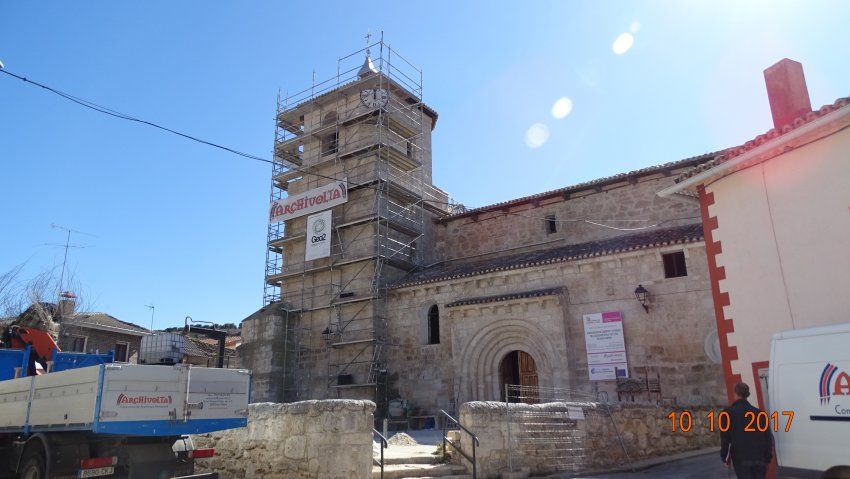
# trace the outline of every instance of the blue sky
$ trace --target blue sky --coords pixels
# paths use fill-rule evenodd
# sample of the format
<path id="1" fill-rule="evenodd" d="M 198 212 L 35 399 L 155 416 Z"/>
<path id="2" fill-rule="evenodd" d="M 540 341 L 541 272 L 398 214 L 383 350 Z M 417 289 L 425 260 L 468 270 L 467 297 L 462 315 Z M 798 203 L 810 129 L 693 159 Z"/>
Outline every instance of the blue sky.
<path id="1" fill-rule="evenodd" d="M 814 107 L 850 93 L 848 1 L 565 2 L 367 2 L 355 7 L 329 2 L 3 2 L 0 6 L 0 57 L 7 69 L 86 99 L 261 156 L 270 156 L 277 89 L 295 91 L 308 86 L 314 67 L 320 79 L 336 73 L 336 58 L 363 47 L 365 31 L 384 31 L 386 41 L 424 69 L 425 101 L 440 113 L 433 144 L 435 182 L 467 206 L 478 206 L 739 144 L 772 127 L 761 71 L 785 56 L 803 62 Z M 63 241 L 62 232 L 49 226 L 56 222 L 97 236 L 74 238 L 90 247 L 70 251 L 69 263 L 93 308 L 148 326 L 147 303 L 156 305 L 156 327 L 182 324 L 182 317 L 236 323 L 261 305 L 269 167 L 147 128 L 91 112 L 5 75 L 0 75 L 0 215 L 0 272 L 26 261 L 25 277 L 61 263 L 61 249 L 42 245 Z M 546 125 L 549 140 L 533 149 L 525 141 L 526 131 L 536 122 Z M 573 108 L 564 119 L 553 119 L 551 108 L 560 97 L 570 98 Z M 617 55 L 611 47 L 620 34 L 633 31 L 633 46 Z"/>

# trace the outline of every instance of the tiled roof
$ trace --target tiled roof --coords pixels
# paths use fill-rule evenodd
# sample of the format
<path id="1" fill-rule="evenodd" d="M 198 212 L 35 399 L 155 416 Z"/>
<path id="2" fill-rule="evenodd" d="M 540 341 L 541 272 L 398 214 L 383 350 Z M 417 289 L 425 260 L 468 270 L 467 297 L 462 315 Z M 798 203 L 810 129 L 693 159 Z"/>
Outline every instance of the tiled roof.
<path id="1" fill-rule="evenodd" d="M 131 333 L 148 333 L 149 330 L 133 323 L 122 321 L 106 313 L 98 312 L 81 312 L 75 314 L 69 318 L 61 320 L 63 324 L 72 325 L 82 327 L 90 326 L 95 327 L 103 327 L 113 329 L 126 330 Z"/>
<path id="2" fill-rule="evenodd" d="M 631 234 L 603 240 L 558 247 L 542 250 L 468 261 L 456 260 L 439 263 L 417 271 L 393 288 L 399 288 L 502 271 L 576 260 L 649 248 L 701 241 L 704 237 L 701 223 L 687 225 L 654 230 Z"/>
<path id="3" fill-rule="evenodd" d="M 719 152 L 710 152 L 704 154 L 691 157 L 680 160 L 647 167 L 596 179 L 557 189 L 517 198 L 456 213 L 439 218 L 437 221 L 441 222 L 489 211 L 493 211 L 537 200 L 564 195 L 564 194 L 587 189 L 593 187 L 597 187 L 660 172 L 702 164 L 712 160 Z"/>
<path id="4" fill-rule="evenodd" d="M 198 338 L 190 336 L 185 336 L 184 347 L 185 353 L 191 356 L 202 357 L 217 357 L 218 353 L 218 341 L 214 339 L 212 344 L 207 341 L 210 338 Z M 225 356 L 232 356 L 235 352 L 235 348 L 225 346 Z"/>
<path id="5" fill-rule="evenodd" d="M 206 357 L 213 354 L 213 351 L 210 349 L 203 343 L 192 337 L 186 336 L 184 339 L 184 353 L 190 356 L 202 357 Z"/>
<path id="6" fill-rule="evenodd" d="M 499 295 L 488 296 L 462 299 L 451 303 L 446 304 L 446 308 L 465 305 L 476 304 L 480 304 L 505 301 L 516 299 L 538 297 L 556 295 L 563 292 L 563 287 L 554 287 L 545 289 L 521 292 Z"/>
<path id="7" fill-rule="evenodd" d="M 808 113 L 796 119 L 791 123 L 779 129 L 774 128 L 756 137 L 740 146 L 729 148 L 720 152 L 715 158 L 711 160 L 696 166 L 678 176 L 675 181 L 678 183 L 688 178 L 717 166 L 768 142 L 769 141 L 782 136 L 800 127 L 841 108 L 850 105 L 850 97 L 845 97 L 837 99 L 833 104 L 825 105 L 819 109 Z"/>

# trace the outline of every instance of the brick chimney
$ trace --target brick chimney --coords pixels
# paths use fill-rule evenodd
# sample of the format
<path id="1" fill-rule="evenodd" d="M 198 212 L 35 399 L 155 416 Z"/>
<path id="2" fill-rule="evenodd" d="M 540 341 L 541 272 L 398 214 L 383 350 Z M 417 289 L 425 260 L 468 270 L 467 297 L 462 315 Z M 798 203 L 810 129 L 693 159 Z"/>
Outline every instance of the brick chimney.
<path id="1" fill-rule="evenodd" d="M 58 307 L 59 311 L 59 315 L 61 319 L 65 319 L 73 315 L 76 307 L 76 295 L 72 292 L 65 291 L 60 294 L 60 298 Z"/>
<path id="2" fill-rule="evenodd" d="M 801 63 L 785 58 L 763 71 L 773 119 L 774 127 L 778 129 L 793 122 L 797 118 L 811 112 L 811 104 Z"/>

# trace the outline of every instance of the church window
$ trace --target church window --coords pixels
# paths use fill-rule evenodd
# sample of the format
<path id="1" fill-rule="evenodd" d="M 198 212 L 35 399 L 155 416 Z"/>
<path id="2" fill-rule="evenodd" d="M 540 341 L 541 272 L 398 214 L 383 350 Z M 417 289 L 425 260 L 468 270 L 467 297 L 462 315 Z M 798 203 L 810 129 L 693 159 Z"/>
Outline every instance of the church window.
<path id="1" fill-rule="evenodd" d="M 437 305 L 432 305 L 428 312 L 428 332 L 428 344 L 440 344 L 440 337 L 439 310 Z"/>
<path id="2" fill-rule="evenodd" d="M 321 126 L 324 127 L 336 123 L 337 119 L 337 113 L 334 111 L 330 111 L 324 115 L 322 119 Z"/>
<path id="3" fill-rule="evenodd" d="M 671 253 L 662 255 L 664 266 L 665 278 L 671 278 L 687 276 L 687 272 L 685 260 L 685 256 L 683 251 Z"/>
<path id="4" fill-rule="evenodd" d="M 322 154 L 324 155 L 338 152 L 337 151 L 338 145 L 338 134 L 335 132 L 324 137 L 322 141 Z"/>
<path id="5" fill-rule="evenodd" d="M 546 217 L 546 222 L 547 234 L 557 233 L 557 224 L 555 215 L 550 215 Z"/>

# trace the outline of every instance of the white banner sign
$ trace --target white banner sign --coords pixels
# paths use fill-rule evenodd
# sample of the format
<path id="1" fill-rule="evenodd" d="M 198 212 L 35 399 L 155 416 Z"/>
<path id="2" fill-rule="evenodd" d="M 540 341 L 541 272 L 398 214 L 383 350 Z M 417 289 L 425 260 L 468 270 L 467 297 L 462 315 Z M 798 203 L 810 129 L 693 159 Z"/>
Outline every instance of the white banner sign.
<path id="1" fill-rule="evenodd" d="M 628 377 L 628 370 L 621 314 L 615 311 L 583 315 L 589 377 L 591 381 L 613 380 Z"/>
<path id="2" fill-rule="evenodd" d="M 315 189 L 279 200 L 273 201 L 270 206 L 269 221 L 274 223 L 292 219 L 327 209 L 340 204 L 347 202 L 347 178 Z"/>
<path id="3" fill-rule="evenodd" d="M 305 260 L 308 261 L 321 258 L 329 257 L 330 253 L 332 222 L 332 210 L 327 210 L 307 217 L 306 243 L 305 252 Z"/>

